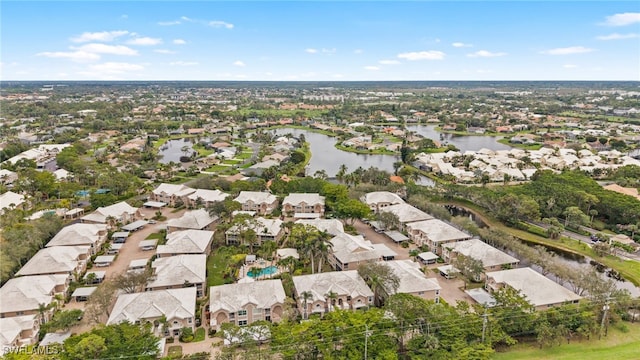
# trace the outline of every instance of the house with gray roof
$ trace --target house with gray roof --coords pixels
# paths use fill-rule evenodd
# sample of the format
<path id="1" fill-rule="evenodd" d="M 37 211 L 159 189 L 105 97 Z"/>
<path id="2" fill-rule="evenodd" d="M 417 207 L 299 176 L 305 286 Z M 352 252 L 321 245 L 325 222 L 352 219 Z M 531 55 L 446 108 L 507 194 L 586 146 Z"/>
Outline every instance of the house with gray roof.
<path id="1" fill-rule="evenodd" d="M 290 214 L 297 218 L 309 217 L 307 214 L 314 214 L 318 217 L 324 216 L 325 208 L 325 197 L 315 193 L 291 193 L 283 199 L 282 208 L 283 213 Z"/>
<path id="2" fill-rule="evenodd" d="M 298 308 L 303 317 L 307 318 L 309 314 L 316 313 L 323 313 L 331 311 L 336 308 L 347 310 L 347 309 L 354 310 L 367 307 L 373 305 L 374 301 L 374 294 L 356 270 L 342 271 L 329 272 L 298 276 L 293 276 L 294 289 L 294 293 Z M 327 296 L 332 292 L 336 297 L 330 301 Z"/>
<path id="3" fill-rule="evenodd" d="M 277 209 L 278 205 L 278 200 L 276 196 L 272 194 L 267 192 L 247 191 L 241 191 L 239 195 L 233 200 L 239 202 L 242 206 L 242 211 L 255 211 L 261 215 L 268 214 Z"/>
<path id="4" fill-rule="evenodd" d="M 142 216 L 138 208 L 133 207 L 124 201 L 105 207 L 100 207 L 90 214 L 84 216 L 80 219 L 84 223 L 96 223 L 105 224 L 112 226 L 110 222 L 112 218 L 114 222 L 121 224 L 127 224 L 143 217 Z"/>
<path id="5" fill-rule="evenodd" d="M 40 323 L 36 314 L 30 314 L 32 315 L 27 315 L 5 318 L 0 318 L 0 349 L 6 350 L 12 347 L 16 347 L 34 344 L 38 338 L 38 332 L 40 327 Z M 4 354 L 3 350 L 0 354 Z"/>
<path id="6" fill-rule="evenodd" d="M 487 271 L 495 271 L 500 270 L 506 267 L 512 268 L 517 267 L 520 261 L 512 256 L 487 244 L 478 238 L 445 244 L 442 247 L 442 256 L 445 261 L 449 263 L 453 261 L 457 256 L 459 254 L 481 261 L 486 272 Z"/>
<path id="7" fill-rule="evenodd" d="M 578 303 L 581 297 L 568 289 L 528 267 L 514 269 L 504 270 L 486 273 L 486 282 L 485 287 L 491 292 L 499 291 L 502 288 L 508 286 L 519 292 L 533 307 L 539 310 L 561 305 L 567 303 Z"/>
<path id="8" fill-rule="evenodd" d="M 4 318 L 27 315 L 38 315 L 40 304 L 49 305 L 54 301 L 56 295 L 65 295 L 70 281 L 66 275 L 37 275 L 35 276 L 26 276 L 18 277 L 8 280 L 0 289 L 0 298 L 2 302 L 0 309 L 0 318 Z M 44 313 L 45 319 L 49 319 L 53 313 L 53 309 L 49 309 Z"/>
<path id="9" fill-rule="evenodd" d="M 422 221 L 435 219 L 432 216 L 420 210 L 409 204 L 403 203 L 383 207 L 378 210 L 381 212 L 387 212 L 395 214 L 397 216 L 400 223 L 399 227 L 400 231 L 404 231 L 408 224 L 417 222 Z"/>
<path id="10" fill-rule="evenodd" d="M 171 206 L 175 206 L 177 200 L 188 196 L 197 190 L 182 184 L 173 184 L 163 183 L 156 187 L 149 196 L 149 200 L 158 202 L 162 202 L 170 205 Z"/>
<path id="11" fill-rule="evenodd" d="M 187 230 L 175 231 L 166 235 L 168 241 L 163 245 L 157 245 L 156 254 L 158 258 L 178 255 L 183 254 L 203 254 L 207 255 L 210 253 L 214 232 L 205 230 L 193 230 L 191 229 Z"/>
<path id="12" fill-rule="evenodd" d="M 243 283 L 229 284 L 210 287 L 209 297 L 210 321 L 210 327 L 220 330 L 221 324 L 229 322 L 241 326 L 249 325 L 256 321 L 263 320 L 273 322 L 279 322 L 283 314 L 286 296 L 281 280 L 277 279 Z"/>
<path id="13" fill-rule="evenodd" d="M 187 327 L 195 331 L 196 299 L 196 290 L 193 286 L 184 288 L 152 291 L 119 295 L 107 322 L 106 325 L 117 324 L 126 321 L 136 324 L 148 322 L 152 324 L 152 332 L 158 336 L 176 336 L 180 335 L 182 328 Z M 166 318 L 166 325 L 161 321 Z"/>
<path id="14" fill-rule="evenodd" d="M 398 276 L 399 281 L 399 288 L 393 293 L 404 293 L 409 294 L 428 300 L 432 300 L 438 303 L 441 288 L 436 278 L 427 278 L 423 272 L 420 264 L 411 260 L 392 260 L 384 263 L 390 267 L 394 274 Z"/>
<path id="15" fill-rule="evenodd" d="M 378 249 L 369 241 L 364 239 L 361 235 L 356 236 L 345 233 L 341 233 L 330 240 L 331 246 L 331 254 L 329 258 L 329 262 L 334 269 L 339 271 L 354 270 L 358 268 L 361 264 L 378 261 L 382 259 L 382 255 Z"/>
<path id="16" fill-rule="evenodd" d="M 433 219 L 429 220 L 419 221 L 407 224 L 407 231 L 411 239 L 419 246 L 427 245 L 430 251 L 438 255 L 442 255 L 442 246 L 449 243 L 471 239 L 472 236 L 438 219 Z"/>
<path id="17" fill-rule="evenodd" d="M 204 285 L 206 282 L 206 255 L 201 254 L 195 255 L 178 255 L 169 257 L 159 258 L 153 261 L 151 265 L 153 272 L 151 280 L 147 283 L 146 288 L 147 291 L 167 289 L 178 289 L 187 286 L 191 286 L 197 288 L 197 297 L 204 297 Z"/>
<path id="18" fill-rule="evenodd" d="M 211 231 L 215 229 L 215 225 L 219 219 L 216 215 L 210 215 L 208 211 L 204 209 L 194 210 L 185 212 L 182 217 L 175 219 L 169 219 L 167 226 L 167 231 L 170 233 L 175 231 L 192 229 L 195 230 L 206 230 Z"/>
<path id="19" fill-rule="evenodd" d="M 57 274 L 66 275 L 71 281 L 76 276 L 84 272 L 86 268 L 86 263 L 90 256 L 90 246 L 55 246 L 53 247 L 47 247 L 38 251 L 16 274 L 17 276 L 36 275 L 52 275 Z"/>
<path id="20" fill-rule="evenodd" d="M 387 191 L 379 191 L 375 192 L 371 192 L 364 195 L 360 198 L 361 201 L 369 206 L 373 213 L 378 213 L 382 209 L 392 205 L 403 204 L 406 202 L 398 195 Z"/>
<path id="21" fill-rule="evenodd" d="M 76 223 L 62 228 L 46 245 L 46 247 L 59 246 L 90 246 L 90 255 L 95 255 L 100 249 L 107 239 L 108 232 L 106 224 L 94 224 Z"/>
<path id="22" fill-rule="evenodd" d="M 222 202 L 230 195 L 219 190 L 196 189 L 195 191 L 187 196 L 185 203 L 192 207 L 202 206 L 207 207 L 211 206 L 214 202 Z"/>
<path id="23" fill-rule="evenodd" d="M 337 219 L 300 219 L 295 222 L 296 224 L 309 225 L 314 227 L 321 231 L 324 231 L 334 236 L 344 233 L 344 227 L 341 221 Z"/>
<path id="24" fill-rule="evenodd" d="M 284 234 L 283 221 L 279 219 L 268 219 L 259 217 L 254 219 L 248 219 L 241 223 L 233 226 L 225 232 L 226 242 L 228 244 L 238 244 L 242 241 L 241 234 L 244 230 L 250 228 L 256 233 L 256 243 L 259 245 L 266 241 L 279 241 Z"/>

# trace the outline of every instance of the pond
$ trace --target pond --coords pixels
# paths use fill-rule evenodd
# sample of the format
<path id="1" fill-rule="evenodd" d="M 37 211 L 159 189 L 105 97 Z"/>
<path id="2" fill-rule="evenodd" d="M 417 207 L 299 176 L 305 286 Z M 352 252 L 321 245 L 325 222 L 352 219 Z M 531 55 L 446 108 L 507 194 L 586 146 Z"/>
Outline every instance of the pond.
<path id="1" fill-rule="evenodd" d="M 405 127 L 409 130 L 438 142 L 455 145 L 461 152 L 468 151 L 477 151 L 483 148 L 494 150 L 509 150 L 513 147 L 497 142 L 503 137 L 499 136 L 469 135 L 469 136 L 444 133 L 440 132 L 435 129 L 436 125 L 412 125 Z"/>
<path id="2" fill-rule="evenodd" d="M 189 156 L 194 152 L 192 143 L 190 138 L 184 138 L 182 139 L 173 139 L 168 141 L 160 147 L 159 152 L 160 157 L 162 158 L 158 161 L 163 164 L 167 164 L 171 162 L 180 163 L 180 158 L 183 156 Z M 182 149 L 186 146 L 185 151 Z"/>
<path id="3" fill-rule="evenodd" d="M 395 155 L 359 154 L 340 150 L 335 147 L 337 139 L 326 135 L 307 130 L 297 129 L 285 128 L 274 130 L 275 134 L 280 135 L 284 135 L 290 133 L 296 138 L 302 133 L 309 144 L 312 156 L 307 168 L 307 175 L 312 176 L 317 170 L 324 170 L 329 177 L 334 177 L 342 164 L 347 166 L 349 173 L 360 167 L 365 168 L 373 167 L 393 173 L 394 172 L 393 163 L 400 161 L 400 157 Z M 419 185 L 430 186 L 434 185 L 433 180 L 422 176 L 417 182 Z"/>

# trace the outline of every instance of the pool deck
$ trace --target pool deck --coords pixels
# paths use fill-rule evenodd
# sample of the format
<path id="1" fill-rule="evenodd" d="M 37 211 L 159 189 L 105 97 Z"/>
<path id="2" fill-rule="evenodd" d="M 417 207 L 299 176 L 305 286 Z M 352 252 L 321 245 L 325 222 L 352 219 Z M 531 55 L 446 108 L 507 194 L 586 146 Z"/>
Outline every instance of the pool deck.
<path id="1" fill-rule="evenodd" d="M 275 261 L 269 261 L 258 259 L 257 261 L 251 264 L 246 264 L 242 266 L 239 272 L 239 277 L 238 281 L 242 280 L 246 278 L 253 280 L 260 280 L 269 279 L 282 273 L 283 269 L 282 269 L 276 265 Z M 247 274 L 254 268 L 261 268 L 260 275 L 256 278 Z M 276 268 L 272 274 L 263 273 L 263 269 L 269 268 L 270 267 Z"/>

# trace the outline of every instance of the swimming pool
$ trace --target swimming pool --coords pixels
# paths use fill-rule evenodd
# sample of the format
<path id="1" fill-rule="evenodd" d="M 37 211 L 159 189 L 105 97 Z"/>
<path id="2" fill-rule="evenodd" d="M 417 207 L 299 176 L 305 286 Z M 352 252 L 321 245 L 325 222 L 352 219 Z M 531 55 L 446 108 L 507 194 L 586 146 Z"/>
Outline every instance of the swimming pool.
<path id="1" fill-rule="evenodd" d="M 275 266 L 268 266 L 268 267 L 261 269 L 252 269 L 246 274 L 250 277 L 253 278 L 257 278 L 262 276 L 271 275 L 275 274 L 277 271 L 277 267 Z M 257 270 L 256 274 L 253 272 Z"/>

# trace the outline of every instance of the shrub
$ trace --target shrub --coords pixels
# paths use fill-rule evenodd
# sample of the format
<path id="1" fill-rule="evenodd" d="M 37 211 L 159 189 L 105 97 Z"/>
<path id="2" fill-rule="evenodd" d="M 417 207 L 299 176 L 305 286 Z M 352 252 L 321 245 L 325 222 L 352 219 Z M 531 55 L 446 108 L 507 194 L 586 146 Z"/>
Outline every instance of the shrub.
<path id="1" fill-rule="evenodd" d="M 181 333 L 179 340 L 186 343 L 191 342 L 194 340 L 194 334 L 192 328 L 187 327 L 183 327 L 185 328 L 182 328 Z"/>

